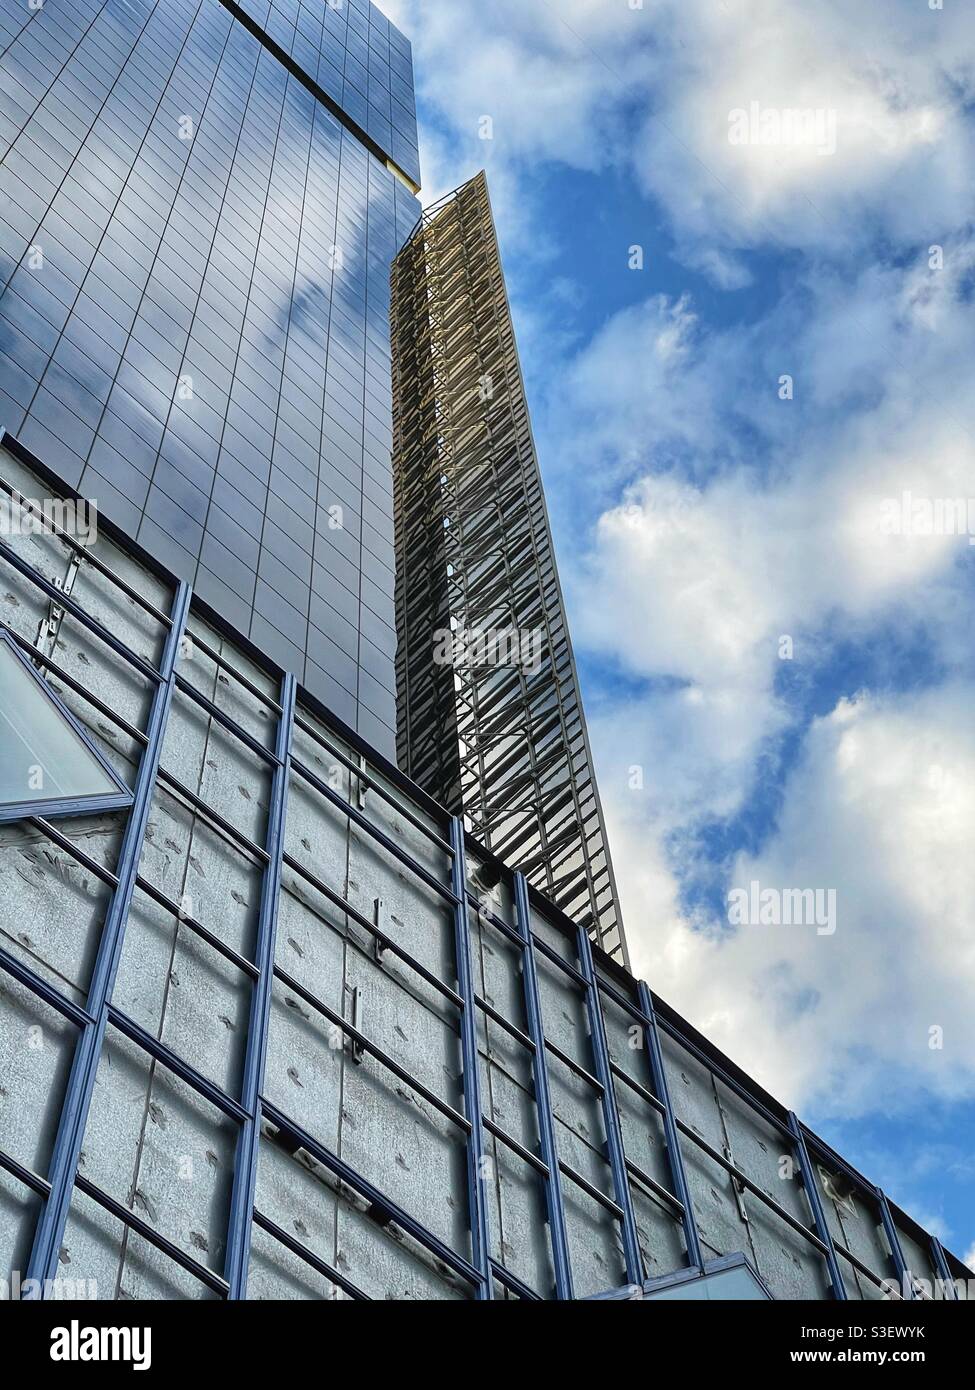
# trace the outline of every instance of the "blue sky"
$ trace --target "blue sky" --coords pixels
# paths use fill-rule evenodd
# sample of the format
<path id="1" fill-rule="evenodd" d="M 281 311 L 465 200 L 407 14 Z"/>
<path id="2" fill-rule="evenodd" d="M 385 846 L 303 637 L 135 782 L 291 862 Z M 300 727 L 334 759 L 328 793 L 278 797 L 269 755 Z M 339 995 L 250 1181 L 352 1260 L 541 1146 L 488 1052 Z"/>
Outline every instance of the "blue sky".
<path id="1" fill-rule="evenodd" d="M 961 1255 L 975 1251 L 975 700 L 975 548 L 947 522 L 924 526 L 923 503 L 975 495 L 975 373 L 973 369 L 975 13 L 953 0 L 827 0 L 815 7 L 789 0 L 390 0 L 385 9 L 414 42 L 427 201 L 487 167 L 635 966 L 663 995 Z M 727 893 L 756 879 L 763 887 L 835 890 L 836 932 L 729 923 Z M 892 534 L 885 508 L 908 492 L 923 504 L 907 534 Z M 744 139 L 731 139 L 735 111 L 750 113 Z M 784 112 L 818 112 L 800 129 Z"/>

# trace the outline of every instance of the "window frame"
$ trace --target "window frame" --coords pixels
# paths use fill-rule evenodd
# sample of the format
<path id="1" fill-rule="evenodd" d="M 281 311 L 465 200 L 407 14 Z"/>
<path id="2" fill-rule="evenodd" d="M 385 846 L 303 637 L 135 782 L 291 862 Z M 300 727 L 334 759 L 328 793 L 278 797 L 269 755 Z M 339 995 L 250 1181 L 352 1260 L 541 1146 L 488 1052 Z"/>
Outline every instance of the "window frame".
<path id="1" fill-rule="evenodd" d="M 49 683 L 33 665 L 19 643 L 5 627 L 0 627 L 0 657 L 5 649 L 19 662 L 38 688 L 39 697 L 49 703 L 94 758 L 101 769 L 117 788 L 116 792 L 104 792 L 75 797 L 35 797 L 16 802 L 0 803 L 0 825 L 40 815 L 47 819 L 128 809 L 133 805 L 134 794 L 126 785 L 98 747 L 84 726 L 62 701 Z"/>

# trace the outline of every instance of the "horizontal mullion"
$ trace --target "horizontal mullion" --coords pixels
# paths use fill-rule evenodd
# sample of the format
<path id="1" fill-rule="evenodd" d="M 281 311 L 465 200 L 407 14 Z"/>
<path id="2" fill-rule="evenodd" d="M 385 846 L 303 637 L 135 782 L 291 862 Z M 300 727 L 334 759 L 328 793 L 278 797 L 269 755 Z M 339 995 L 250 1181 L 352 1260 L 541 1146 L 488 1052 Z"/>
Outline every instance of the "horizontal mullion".
<path id="1" fill-rule="evenodd" d="M 684 1204 L 671 1192 L 647 1173 L 638 1165 L 627 1157 L 625 1163 L 628 1173 L 651 1192 L 674 1209 L 678 1216 L 683 1217 L 685 1210 Z"/>
<path id="2" fill-rule="evenodd" d="M 159 609 L 112 569 L 107 563 L 93 553 L 90 548 L 79 541 L 55 523 L 46 521 L 45 525 L 50 527 L 50 531 L 81 556 L 89 564 L 98 570 L 122 592 L 167 628 L 171 628 L 172 620 L 169 614 Z M 16 502 L 29 504 L 30 500 L 0 477 L 0 488 L 4 491 Z"/>
<path id="3" fill-rule="evenodd" d="M 0 945 L 0 968 L 18 980 L 22 985 L 79 1028 L 95 1025 L 95 1018 L 82 1008 L 75 1004 L 33 970 L 26 966 Z"/>
<path id="4" fill-rule="evenodd" d="M 45 1199 L 50 1195 L 51 1185 L 48 1181 L 42 1178 L 3 1150 L 0 1148 L 0 1167 L 35 1193 Z"/>
<path id="5" fill-rule="evenodd" d="M 152 899 L 171 914 L 180 923 L 185 926 L 223 956 L 227 961 L 254 980 L 260 978 L 260 972 L 257 966 L 218 938 L 213 932 L 204 926 L 196 919 L 187 914 L 164 893 L 153 885 L 141 875 L 137 875 L 135 882 L 137 889 Z"/>
<path id="6" fill-rule="evenodd" d="M 498 1261 L 492 1258 L 490 1262 L 493 1275 L 505 1288 L 514 1293 L 521 1299 L 527 1301 L 544 1301 L 538 1293 L 525 1284 Z"/>
<path id="7" fill-rule="evenodd" d="M 120 881 L 116 874 L 102 866 L 61 832 L 42 815 L 36 815 L 29 818 L 29 822 L 60 848 L 72 857 L 83 867 L 105 884 L 113 889 L 117 889 Z"/>
<path id="8" fill-rule="evenodd" d="M 160 765 L 157 776 L 157 782 L 165 784 L 169 789 L 187 802 L 191 808 L 237 844 L 256 860 L 262 869 L 271 861 L 266 850 L 236 828 L 224 817 L 165 768 Z"/>
<path id="9" fill-rule="evenodd" d="M 605 1088 L 598 1078 L 580 1064 L 576 1062 L 559 1047 L 546 1037 L 544 1040 L 545 1048 L 575 1075 L 586 1082 L 601 1097 Z"/>
<path id="10" fill-rule="evenodd" d="M 624 1218 L 623 1208 L 612 1198 L 602 1191 L 564 1160 L 560 1159 L 558 1164 L 560 1172 L 599 1204 L 613 1215 L 616 1220 L 622 1222 Z"/>
<path id="11" fill-rule="evenodd" d="M 278 1129 L 288 1135 L 321 1164 L 365 1200 L 387 1215 L 389 1219 L 473 1286 L 480 1287 L 481 1275 L 473 1265 L 389 1198 L 342 1159 L 332 1153 L 265 1098 L 262 1104 L 264 1116 Z"/>
<path id="12" fill-rule="evenodd" d="M 610 1067 L 614 1078 L 621 1081 L 647 1104 L 661 1115 L 666 1115 L 666 1107 L 650 1090 L 637 1081 L 611 1060 Z"/>
<path id="13" fill-rule="evenodd" d="M 531 1054 L 535 1053 L 535 1044 L 532 1038 L 504 1017 L 495 1007 L 490 1004 L 479 994 L 475 993 L 474 1002 L 489 1018 L 497 1024 Z"/>
<path id="14" fill-rule="evenodd" d="M 239 684 L 276 714 L 280 716 L 283 712 L 281 705 L 275 698 L 265 693 L 236 667 L 189 627 L 186 628 L 185 639 L 192 644 L 194 649 L 198 649 L 216 665 L 229 674 Z"/>
<path id="15" fill-rule="evenodd" d="M 202 1283 L 224 1296 L 228 1293 L 229 1287 L 224 1279 L 183 1251 L 174 1243 L 118 1201 L 110 1196 L 79 1173 L 75 1175 L 74 1186 L 121 1222 L 125 1227 L 134 1231 Z"/>
<path id="16" fill-rule="evenodd" d="M 486 1114 L 482 1114 L 483 1128 L 507 1147 L 537 1172 L 546 1179 L 551 1175 L 548 1165 L 537 1155 L 533 1153 L 519 1141 L 505 1131 Z"/>
<path id="17" fill-rule="evenodd" d="M 464 1008 L 464 1000 L 458 993 L 439 978 L 342 897 L 338 891 L 328 885 L 286 851 L 282 858 L 285 865 L 298 874 L 317 891 L 323 895 L 362 929 L 373 936 L 383 949 L 393 954 L 458 1008 Z"/>
<path id="18" fill-rule="evenodd" d="M 591 987 L 590 983 L 582 973 L 559 955 L 558 951 L 540 938 L 532 930 L 532 941 L 534 948 L 559 968 L 584 990 L 588 991 Z"/>
<path id="19" fill-rule="evenodd" d="M 675 1124 L 680 1131 L 700 1148 L 735 1180 L 739 1181 L 742 1185 L 802 1236 L 822 1254 L 827 1254 L 827 1246 L 814 1231 L 807 1227 L 771 1197 L 738 1166 L 714 1148 L 675 1114 Z"/>
<path id="20" fill-rule="evenodd" d="M 253 1211 L 253 1219 L 255 1223 L 296 1256 L 340 1288 L 356 1301 L 372 1301 L 369 1295 L 365 1293 L 333 1266 L 301 1244 L 297 1239 L 255 1207 Z"/>
<path id="21" fill-rule="evenodd" d="M 501 919 L 488 909 L 484 908 L 474 892 L 467 889 L 467 902 L 469 907 L 474 909 L 480 918 L 487 922 L 507 938 L 510 942 L 521 950 L 526 949 L 526 944 L 515 928 Z"/>
<path id="22" fill-rule="evenodd" d="M 400 862 L 442 897 L 451 907 L 457 907 L 458 901 L 451 890 L 415 860 L 388 835 L 378 827 L 372 824 L 367 817 L 297 759 L 292 758 L 292 769 L 306 780 L 317 791 Z"/>
<path id="23" fill-rule="evenodd" d="M 902 1296 L 896 1292 L 897 1279 L 892 1276 L 888 1278 L 879 1275 L 871 1269 L 859 1258 L 833 1236 L 831 1237 L 835 1253 L 846 1259 L 854 1268 L 877 1286 L 884 1289 L 891 1288 L 898 1299 Z"/>
<path id="24" fill-rule="evenodd" d="M 232 716 L 218 706 L 181 675 L 175 673 L 175 685 L 179 691 L 205 710 L 214 719 L 262 760 L 275 769 L 282 765 L 274 753 L 266 748 L 259 740 L 237 723 Z"/>
<path id="25" fill-rule="evenodd" d="M 70 596 L 41 575 L 0 537 L 0 556 L 10 564 L 59 607 L 63 609 L 143 675 L 157 684 L 163 681 L 163 675 L 150 664 L 133 652 Z"/>
<path id="26" fill-rule="evenodd" d="M 657 1030 L 663 1029 L 679 1044 L 744 1102 L 778 1131 L 782 1137 L 793 1143 L 795 1138 L 786 1121 L 777 1116 L 761 1101 L 753 1095 L 718 1062 L 709 1057 L 707 1053 L 688 1038 L 663 1014 L 656 1013 Z M 863 1183 L 868 1189 L 870 1184 Z"/>
<path id="27" fill-rule="evenodd" d="M 467 1118 L 415 1078 L 399 1063 L 358 1029 L 301 985 L 288 973 L 276 966 L 274 970 L 274 976 L 341 1031 L 354 1043 L 372 1056 L 465 1133 L 471 1133 L 472 1125 Z"/>
<path id="28" fill-rule="evenodd" d="M 251 1117 L 246 1109 L 200 1072 L 114 1005 L 108 1004 L 106 1014 L 108 1023 L 141 1048 L 204 1098 L 236 1122 L 242 1123 Z"/>
<path id="29" fill-rule="evenodd" d="M 449 854 L 451 850 L 450 842 L 430 831 L 412 810 L 394 797 L 369 774 L 368 769 L 363 767 L 347 754 L 332 744 L 326 736 L 309 724 L 297 714 L 295 720 L 296 728 L 299 728 L 342 764 L 361 782 L 365 790 L 373 790 L 424 835 L 438 848 Z"/>
<path id="30" fill-rule="evenodd" d="M 0 618 L 0 628 L 8 633 L 30 659 L 39 663 L 51 674 L 64 683 L 102 715 L 110 719 L 121 731 L 144 747 L 148 744 L 147 734 L 132 725 L 115 711 L 86 688 L 82 682 L 70 675 L 67 671 L 12 628 Z"/>

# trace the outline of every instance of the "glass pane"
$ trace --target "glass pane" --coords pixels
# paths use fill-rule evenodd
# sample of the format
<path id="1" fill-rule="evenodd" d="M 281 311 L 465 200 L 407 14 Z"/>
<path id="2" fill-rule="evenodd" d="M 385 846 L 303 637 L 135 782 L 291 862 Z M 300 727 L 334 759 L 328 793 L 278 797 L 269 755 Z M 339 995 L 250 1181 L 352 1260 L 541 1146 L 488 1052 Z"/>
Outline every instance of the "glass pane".
<path id="1" fill-rule="evenodd" d="M 0 805 L 49 801 L 66 798 L 119 794 L 119 788 L 92 751 L 42 688 L 42 682 L 34 676 L 7 642 L 0 642 L 0 732 L 3 744 L 3 757 L 0 761 Z"/>

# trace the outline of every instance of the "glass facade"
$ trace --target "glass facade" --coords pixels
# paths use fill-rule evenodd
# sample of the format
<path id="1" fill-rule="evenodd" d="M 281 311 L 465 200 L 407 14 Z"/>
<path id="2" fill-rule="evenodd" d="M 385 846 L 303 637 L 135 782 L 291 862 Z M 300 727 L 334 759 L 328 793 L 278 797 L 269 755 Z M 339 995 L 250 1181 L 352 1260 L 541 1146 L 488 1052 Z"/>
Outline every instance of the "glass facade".
<path id="1" fill-rule="evenodd" d="M 465 834 L 462 826 L 146 553 L 109 525 L 85 545 L 55 528 L 0 535 L 0 622 L 133 793 L 130 807 L 53 820 L 34 814 L 0 828 L 0 1075 L 0 1273 L 25 1297 L 67 1280 L 102 1299 L 538 1299 L 607 1296 L 631 1286 L 651 1298 L 665 1276 L 698 1272 L 716 1298 L 715 1271 L 745 1267 L 775 1299 L 970 1296 L 972 1274 L 590 939 L 585 931 Z M 8 436 L 0 449 L 0 497 L 45 495 L 54 477 Z"/>
<path id="2" fill-rule="evenodd" d="M 319 698 L 387 753 L 395 745 L 395 647 L 389 314 L 389 264 L 420 214 L 416 197 L 390 163 L 417 176 L 409 44 L 368 4 L 226 4 L 218 0 L 48 0 L 40 7 L 0 0 L 0 424 L 142 544 Z"/>
<path id="3" fill-rule="evenodd" d="M 239 0 L 228 6 L 252 20 L 318 86 L 417 187 L 420 182 L 420 174 L 411 44 L 369 0 Z"/>

